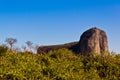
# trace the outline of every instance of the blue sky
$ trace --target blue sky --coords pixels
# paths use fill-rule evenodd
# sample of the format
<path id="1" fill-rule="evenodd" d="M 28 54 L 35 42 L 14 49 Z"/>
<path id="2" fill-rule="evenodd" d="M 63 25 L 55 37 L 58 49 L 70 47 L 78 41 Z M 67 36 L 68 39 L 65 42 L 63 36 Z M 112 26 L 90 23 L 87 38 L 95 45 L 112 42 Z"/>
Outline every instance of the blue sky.
<path id="1" fill-rule="evenodd" d="M 120 1 L 118 0 L 0 0 L 0 40 L 2 44 L 4 42 L 6 38 L 12 37 L 17 39 L 18 41 L 17 45 L 20 46 L 24 45 L 26 41 L 30 40 L 31 41 L 36 44 L 42 45 L 46 45 L 59 44 L 68 42 L 77 41 L 80 39 L 80 35 L 86 30 L 92 27 L 96 26 L 101 29 L 106 31 L 108 38 L 110 51 L 112 51 L 120 53 L 120 47 L 119 43 L 120 39 Z"/>

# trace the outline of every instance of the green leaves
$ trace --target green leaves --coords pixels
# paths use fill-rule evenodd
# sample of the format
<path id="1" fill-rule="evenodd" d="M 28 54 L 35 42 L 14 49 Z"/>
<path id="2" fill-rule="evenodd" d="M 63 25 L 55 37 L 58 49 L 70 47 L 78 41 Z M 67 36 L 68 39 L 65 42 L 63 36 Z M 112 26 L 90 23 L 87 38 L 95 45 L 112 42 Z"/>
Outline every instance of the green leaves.
<path id="1" fill-rule="evenodd" d="M 0 80 L 21 80 L 90 80 L 88 79 L 95 80 L 119 80 L 120 78 L 120 55 L 118 54 L 110 55 L 106 57 L 98 56 L 99 55 L 90 56 L 76 55 L 72 52 L 66 49 L 60 49 L 58 50 L 49 52 L 47 55 L 35 54 L 17 53 L 7 52 L 3 52 L 5 55 L 0 56 Z"/>
<path id="2" fill-rule="evenodd" d="M 2 46 L 0 46 L 0 56 L 5 55 L 6 51 L 7 53 L 7 48 Z"/>

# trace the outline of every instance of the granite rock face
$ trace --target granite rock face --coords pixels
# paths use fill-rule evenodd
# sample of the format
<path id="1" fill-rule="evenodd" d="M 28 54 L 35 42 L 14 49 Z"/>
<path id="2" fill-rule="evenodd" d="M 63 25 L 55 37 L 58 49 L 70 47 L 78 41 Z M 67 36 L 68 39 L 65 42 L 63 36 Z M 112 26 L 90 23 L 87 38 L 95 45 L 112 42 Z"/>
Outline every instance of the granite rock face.
<path id="1" fill-rule="evenodd" d="M 108 42 L 106 33 L 102 30 L 99 29 L 95 27 L 96 28 L 92 28 L 84 32 L 81 36 L 80 40 L 78 44 L 79 45 L 78 52 L 82 54 L 89 54 L 93 52 L 99 54 L 104 53 L 102 52 L 106 53 L 109 52 L 108 46 Z"/>
<path id="2" fill-rule="evenodd" d="M 106 33 L 102 30 L 99 29 L 95 27 L 96 28 L 92 28 L 86 31 L 81 35 L 80 40 L 80 41 L 68 43 L 66 44 L 59 45 L 45 46 L 40 46 L 37 51 L 39 53 L 48 53 L 50 51 L 56 50 L 62 48 L 66 48 L 72 51 L 77 54 L 89 55 L 90 54 L 95 53 L 99 54 L 103 53 L 107 54 L 109 52 L 108 45 L 107 37 Z"/>

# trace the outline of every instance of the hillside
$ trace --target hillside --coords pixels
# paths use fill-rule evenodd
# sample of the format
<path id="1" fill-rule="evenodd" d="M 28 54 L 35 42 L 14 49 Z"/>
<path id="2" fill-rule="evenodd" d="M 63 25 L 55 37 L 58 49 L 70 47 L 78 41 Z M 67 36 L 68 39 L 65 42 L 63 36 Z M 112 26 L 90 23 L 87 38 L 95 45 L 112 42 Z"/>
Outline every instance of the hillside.
<path id="1" fill-rule="evenodd" d="M 4 52 L 0 53 L 0 80 L 120 80 L 120 55 L 118 54 L 116 54 L 110 53 L 110 55 L 105 57 L 96 55 L 86 56 L 75 54 L 67 49 L 63 48 L 64 49 L 60 49 L 53 51 L 49 52 L 47 55 L 37 54 L 29 54 L 24 52 L 22 53 Z"/>

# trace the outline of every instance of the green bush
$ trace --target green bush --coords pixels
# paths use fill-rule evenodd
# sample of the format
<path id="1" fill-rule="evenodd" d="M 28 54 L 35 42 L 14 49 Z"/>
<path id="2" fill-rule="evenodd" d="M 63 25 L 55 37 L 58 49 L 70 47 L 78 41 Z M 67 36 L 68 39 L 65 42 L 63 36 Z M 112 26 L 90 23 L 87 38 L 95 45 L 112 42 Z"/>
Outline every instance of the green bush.
<path id="1" fill-rule="evenodd" d="M 14 54 L 10 52 L 2 52 L 6 54 L 7 55 L 0 56 L 0 80 L 120 80 L 120 55 L 118 54 L 112 54 L 106 57 L 98 56 L 100 55 L 90 56 L 76 55 L 72 52 L 66 49 L 60 49 L 58 50 L 49 52 L 47 55 L 35 54 L 18 53 Z"/>
<path id="2" fill-rule="evenodd" d="M 68 60 L 74 59 L 78 58 L 77 57 L 73 52 L 67 49 L 63 48 L 61 49 L 57 49 L 59 50 L 52 51 L 48 53 L 49 57 L 61 60 L 63 59 L 64 60 L 70 59 Z"/>
<path id="3" fill-rule="evenodd" d="M 6 51 L 7 53 L 7 48 L 5 47 L 0 46 L 0 56 L 5 55 Z"/>

